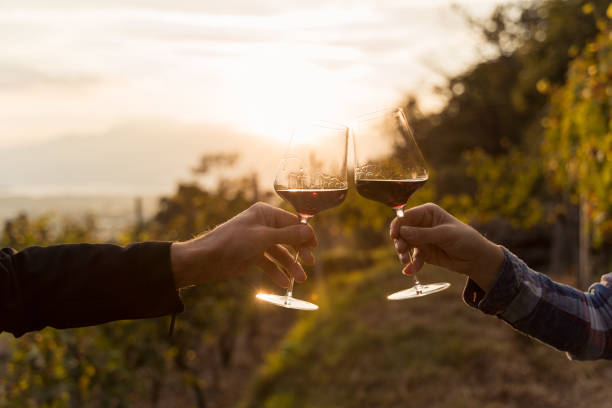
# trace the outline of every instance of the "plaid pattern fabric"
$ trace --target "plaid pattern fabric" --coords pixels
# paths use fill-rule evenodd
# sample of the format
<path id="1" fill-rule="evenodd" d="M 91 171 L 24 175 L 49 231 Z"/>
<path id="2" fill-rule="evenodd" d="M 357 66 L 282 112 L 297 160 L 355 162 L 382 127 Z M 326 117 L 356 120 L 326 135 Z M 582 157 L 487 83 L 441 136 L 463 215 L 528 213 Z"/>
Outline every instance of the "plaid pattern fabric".
<path id="1" fill-rule="evenodd" d="M 500 274 L 491 289 L 486 293 L 472 280 L 468 279 L 463 295 L 465 303 L 488 314 L 492 314 L 502 319 L 518 330 L 558 349 L 567 352 L 569 358 L 579 360 L 612 359 L 612 273 L 602 276 L 600 283 L 593 284 L 586 293 L 565 285 L 554 282 L 545 275 L 532 270 L 522 261 L 504 247 L 505 258 Z"/>

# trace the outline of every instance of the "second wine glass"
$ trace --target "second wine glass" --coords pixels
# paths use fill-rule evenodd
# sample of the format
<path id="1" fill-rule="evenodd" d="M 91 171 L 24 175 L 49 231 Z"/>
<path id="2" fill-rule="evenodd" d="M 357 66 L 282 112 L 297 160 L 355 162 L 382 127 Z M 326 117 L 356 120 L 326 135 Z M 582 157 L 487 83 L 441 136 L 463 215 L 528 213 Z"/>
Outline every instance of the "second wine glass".
<path id="1" fill-rule="evenodd" d="M 361 116 L 351 124 L 353 134 L 355 153 L 355 182 L 359 194 L 365 198 L 380 202 L 392 208 L 398 217 L 403 217 L 405 204 L 412 195 L 425 184 L 429 177 L 423 157 L 414 138 L 404 112 L 399 108 L 383 110 Z M 429 284 L 421 284 L 416 275 L 412 275 L 415 283 L 411 288 L 394 293 L 387 297 L 391 300 L 399 300 L 420 297 L 447 289 L 451 285 L 445 282 Z M 409 250 L 409 255 L 412 262 L 412 254 Z"/>
<path id="2" fill-rule="evenodd" d="M 348 185 L 347 178 L 347 151 L 349 131 L 347 127 L 326 122 L 317 122 L 296 127 L 292 133 L 288 149 L 280 163 L 274 182 L 274 188 L 278 195 L 293 206 L 298 214 L 300 222 L 306 224 L 310 218 L 319 212 L 340 205 L 346 198 Z M 293 297 L 294 276 L 289 276 L 290 281 L 285 295 L 266 294 L 260 293 L 257 298 L 282 307 L 305 310 L 316 310 L 319 306 Z M 296 248 L 295 261 L 298 257 L 299 248 Z"/>

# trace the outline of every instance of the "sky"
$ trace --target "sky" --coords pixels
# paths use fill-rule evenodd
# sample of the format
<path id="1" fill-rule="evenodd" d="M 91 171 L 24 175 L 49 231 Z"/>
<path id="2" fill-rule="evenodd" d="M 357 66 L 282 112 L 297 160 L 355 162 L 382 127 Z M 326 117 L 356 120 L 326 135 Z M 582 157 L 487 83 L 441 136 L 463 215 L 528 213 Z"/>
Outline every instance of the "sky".
<path id="1" fill-rule="evenodd" d="M 435 110 L 442 103 L 431 87 L 444 80 L 444 76 L 459 72 L 482 57 L 479 38 L 450 4 L 458 4 L 476 17 L 486 17 L 500 0 L 381 0 L 365 1 L 343 0 L 314 0 L 293 2 L 288 0 L 148 0 L 109 0 L 96 2 L 79 0 L 1 0 L 0 13 L 0 150 L 41 143 L 68 135 L 82 137 L 102 134 L 125 122 L 167 121 L 184 124 L 212 124 L 241 132 L 248 143 L 284 143 L 294 122 L 316 118 L 344 122 L 366 112 L 400 103 L 409 92 L 418 95 L 423 110 Z M 201 150 L 214 149 L 220 135 L 203 135 Z"/>

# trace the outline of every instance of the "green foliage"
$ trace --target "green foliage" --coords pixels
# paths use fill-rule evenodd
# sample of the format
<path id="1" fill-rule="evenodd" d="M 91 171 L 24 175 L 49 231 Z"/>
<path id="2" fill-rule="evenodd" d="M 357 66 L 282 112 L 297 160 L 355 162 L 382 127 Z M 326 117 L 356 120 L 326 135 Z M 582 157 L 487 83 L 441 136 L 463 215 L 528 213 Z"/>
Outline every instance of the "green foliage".
<path id="1" fill-rule="evenodd" d="M 499 6 L 490 18 L 484 21 L 469 20 L 488 45 L 482 48 L 489 57 L 465 72 L 452 77 L 438 90 L 448 101 L 439 113 L 424 115 L 420 113 L 414 100 L 406 103 L 420 144 L 437 174 L 432 179 L 439 203 L 462 219 L 482 225 L 498 219 L 524 229 L 555 224 L 555 228 L 549 228 L 549 240 L 561 249 L 560 240 L 573 236 L 577 227 L 576 217 L 578 197 L 587 208 L 595 245 L 601 245 L 612 237 L 612 224 L 610 206 L 610 121 L 610 40 L 609 19 L 612 14 L 609 1 L 548 0 Z M 551 263 L 559 267 L 573 258 L 556 250 Z M 597 263 L 602 270 L 609 265 L 610 258 L 602 245 Z"/>
<path id="2" fill-rule="evenodd" d="M 602 30 L 595 40 L 587 45 L 582 54 L 572 61 L 568 71 L 566 84 L 552 94 L 549 115 L 542 121 L 546 129 L 542 143 L 542 158 L 545 164 L 547 179 L 555 190 L 575 202 L 581 197 L 589 204 L 589 217 L 593 222 L 596 241 L 600 241 L 605 234 L 612 234 L 612 146 L 612 105 L 610 101 L 612 94 L 612 32 L 609 28 L 609 22 L 601 20 L 598 24 Z"/>
<path id="3" fill-rule="evenodd" d="M 548 0 L 529 3 L 511 4 L 498 7 L 490 18 L 483 22 L 469 19 L 476 32 L 480 34 L 487 45 L 482 47 L 489 57 L 465 72 L 449 78 L 446 85 L 437 90 L 447 101 L 441 112 L 425 115 L 420 113 L 415 100 L 408 100 L 406 107 L 420 145 L 431 167 L 437 169 L 436 177 L 431 178 L 439 198 L 449 194 L 456 196 L 467 195 L 472 197 L 474 205 L 479 206 L 479 200 L 475 196 L 481 180 L 472 178 L 475 164 L 469 162 L 470 157 L 481 161 L 483 153 L 464 154 L 476 149 L 490 155 L 492 160 L 511 154 L 517 156 L 517 149 L 524 154 L 537 147 L 531 140 L 538 139 L 542 132 L 541 121 L 548 103 L 548 91 L 565 82 L 568 64 L 588 42 L 594 38 L 598 31 L 596 23 L 597 16 L 605 15 L 609 2 L 602 0 L 590 2 L 591 12 L 586 14 L 581 10 L 584 0 Z M 501 188 L 513 182 L 510 178 Z M 455 198 L 446 202 L 456 202 Z"/>
<path id="4" fill-rule="evenodd" d="M 143 366 L 148 366 L 148 373 L 154 365 L 151 360 L 163 358 L 163 354 L 142 343 L 147 333 L 145 327 L 126 322 L 121 322 L 101 328 L 86 328 L 63 331 L 46 328 L 43 332 L 29 334 L 14 342 L 11 361 L 7 365 L 4 385 L 7 390 L 5 403 L 10 406 L 37 407 L 100 406 L 100 407 L 123 406 L 146 395 L 148 381 L 137 374 L 144 373 Z M 145 352 L 154 353 L 146 356 Z"/>
<path id="5" fill-rule="evenodd" d="M 58 221 L 53 219 L 52 215 L 46 215 L 34 220 L 30 220 L 26 214 L 19 214 L 13 219 L 6 221 L 4 227 L 0 240 L 0 247 L 10 247 L 16 249 L 20 249 L 34 245 L 48 245 L 60 243 L 93 242 L 96 240 L 96 230 L 97 228 L 95 216 L 90 214 L 85 216 L 83 220 L 79 220 L 72 218 L 65 218 Z"/>
<path id="6" fill-rule="evenodd" d="M 542 221 L 544 211 L 540 200 L 543 180 L 540 162 L 523 153 L 514 147 L 505 155 L 495 158 L 487 154 L 481 148 L 466 153 L 466 159 L 469 164 L 466 173 L 476 181 L 477 186 L 474 201 L 469 204 L 468 215 L 469 219 L 479 224 L 483 224 L 497 217 L 504 217 L 511 220 L 517 226 L 524 228 L 530 228 Z"/>
<path id="7" fill-rule="evenodd" d="M 464 156 L 468 164 L 466 174 L 476 181 L 476 188 L 469 218 L 482 222 L 501 216 L 522 227 L 530 227 L 538 223 L 552 222 L 558 212 L 567 212 L 570 204 L 577 204 L 580 196 L 587 201 L 589 208 L 589 218 L 594 224 L 595 242 L 600 243 L 604 237 L 612 231 L 610 190 L 612 181 L 610 114 L 609 98 L 612 93 L 612 79 L 610 65 L 612 61 L 610 33 L 607 20 L 598 20 L 596 24 L 601 31 L 593 41 L 586 44 L 584 51 L 574 58 L 569 65 L 564 85 L 553 86 L 547 79 L 540 79 L 534 88 L 547 96 L 549 103 L 541 110 L 543 117 L 535 126 L 539 129 L 518 145 L 510 147 L 504 155 L 493 156 L 478 148 L 468 152 Z M 589 13 L 594 12 L 595 6 L 588 4 Z"/>

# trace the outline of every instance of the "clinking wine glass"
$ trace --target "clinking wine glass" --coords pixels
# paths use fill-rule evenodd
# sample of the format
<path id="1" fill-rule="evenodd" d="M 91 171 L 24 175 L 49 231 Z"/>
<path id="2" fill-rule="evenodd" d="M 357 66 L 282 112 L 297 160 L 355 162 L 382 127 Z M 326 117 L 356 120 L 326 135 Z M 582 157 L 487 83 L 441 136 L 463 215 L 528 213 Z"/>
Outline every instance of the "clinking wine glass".
<path id="1" fill-rule="evenodd" d="M 348 185 L 347 178 L 347 150 L 349 129 L 345 126 L 324 122 L 318 122 L 297 127 L 293 130 L 288 149 L 281 161 L 275 178 L 274 185 L 275 190 L 279 196 L 292 205 L 298 214 L 300 222 L 306 224 L 310 218 L 319 212 L 340 205 L 346 198 Z M 316 310 L 319 306 L 293 297 L 294 276 L 289 276 L 290 282 L 285 295 L 280 295 L 259 293 L 256 297 L 260 299 L 282 307 L 303 310 Z M 298 257 L 299 248 L 296 248 L 295 261 Z"/>
<path id="2" fill-rule="evenodd" d="M 403 217 L 405 204 L 413 194 L 428 181 L 428 174 L 423 157 L 414 138 L 404 112 L 399 107 L 375 112 L 358 117 L 351 125 L 353 133 L 355 154 L 355 183 L 359 194 L 368 199 L 380 202 L 392 208 L 398 217 Z M 421 284 L 415 273 L 413 287 L 389 295 L 387 299 L 396 300 L 415 298 L 438 292 L 446 289 L 451 285 L 447 282 L 428 284 Z M 414 254 L 409 250 L 410 261 Z"/>

